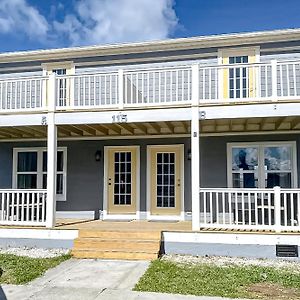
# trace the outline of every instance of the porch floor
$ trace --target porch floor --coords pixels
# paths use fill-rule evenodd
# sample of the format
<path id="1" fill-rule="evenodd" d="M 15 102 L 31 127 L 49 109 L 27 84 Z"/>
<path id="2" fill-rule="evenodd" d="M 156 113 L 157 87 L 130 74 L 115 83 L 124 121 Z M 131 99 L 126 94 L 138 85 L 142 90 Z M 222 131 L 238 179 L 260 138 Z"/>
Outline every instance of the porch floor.
<path id="1" fill-rule="evenodd" d="M 141 220 L 121 221 L 106 220 L 74 219 L 56 219 L 56 225 L 52 230 L 84 230 L 107 231 L 122 231 L 147 232 L 159 231 L 192 232 L 192 221 L 157 221 Z M 243 229 L 211 228 L 200 228 L 201 232 L 232 233 L 275 234 L 279 234 L 274 231 L 270 230 Z M 1 225 L 0 229 L 42 229 L 46 230 L 48 228 L 33 226 L 17 226 Z M 294 231 L 281 231 L 280 234 L 292 234 L 299 235 L 300 231 Z"/>
<path id="2" fill-rule="evenodd" d="M 159 231 L 192 232 L 192 221 L 152 221 L 142 220 L 122 221 L 118 221 L 106 220 L 108 221 L 96 220 L 58 219 L 56 223 L 55 229 L 69 229 L 78 230 L 82 229 L 86 230 L 109 231 L 132 231 L 137 232 L 152 231 Z M 270 230 L 240 229 L 216 228 L 200 228 L 200 232 L 207 232 L 230 233 L 247 233 L 278 234 L 274 231 Z M 280 234 L 294 234 L 299 235 L 300 231 L 282 231 Z"/>
<path id="3" fill-rule="evenodd" d="M 148 231 L 192 231 L 192 223 L 189 221 L 174 221 L 176 222 L 168 221 L 144 221 L 140 220 L 124 221 L 113 221 L 91 220 L 85 220 L 63 219 L 58 219 L 56 225 L 55 229 L 75 229 L 79 230 L 83 229 L 86 230 L 109 231 L 141 231 L 139 232 Z"/>

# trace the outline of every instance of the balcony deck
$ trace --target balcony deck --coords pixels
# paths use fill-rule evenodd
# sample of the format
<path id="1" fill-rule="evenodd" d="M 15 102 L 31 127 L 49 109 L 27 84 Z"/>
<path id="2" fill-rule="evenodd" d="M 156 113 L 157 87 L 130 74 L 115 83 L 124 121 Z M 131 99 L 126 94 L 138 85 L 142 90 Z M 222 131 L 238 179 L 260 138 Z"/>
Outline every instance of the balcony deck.
<path id="1" fill-rule="evenodd" d="M 185 65 L 174 67 L 139 69 L 131 70 L 122 69 L 118 71 L 86 73 L 71 75 L 55 76 L 57 75 L 12 78 L 0 80 L 0 113 L 15 113 L 55 111 L 110 110 L 143 109 L 170 107 L 188 107 L 195 104 L 195 97 L 199 106 L 209 106 L 242 103 L 269 103 L 275 101 L 288 101 L 292 102 L 300 100 L 300 61 L 273 61 L 268 63 L 217 65 L 208 66 L 196 65 Z M 122 116 L 115 116 L 115 122 L 122 122 Z"/>

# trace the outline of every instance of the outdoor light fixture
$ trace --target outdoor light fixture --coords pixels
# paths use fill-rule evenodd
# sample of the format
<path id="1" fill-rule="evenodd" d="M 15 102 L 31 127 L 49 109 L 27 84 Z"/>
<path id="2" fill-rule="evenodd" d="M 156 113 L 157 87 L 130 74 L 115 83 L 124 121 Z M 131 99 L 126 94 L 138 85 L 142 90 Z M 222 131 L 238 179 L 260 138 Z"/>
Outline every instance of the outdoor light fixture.
<path id="1" fill-rule="evenodd" d="M 191 154 L 191 149 L 188 149 L 187 154 L 187 159 L 190 160 L 191 160 L 192 155 Z"/>
<path id="2" fill-rule="evenodd" d="M 95 161 L 98 162 L 101 160 L 101 151 L 99 150 L 98 149 L 95 153 Z"/>

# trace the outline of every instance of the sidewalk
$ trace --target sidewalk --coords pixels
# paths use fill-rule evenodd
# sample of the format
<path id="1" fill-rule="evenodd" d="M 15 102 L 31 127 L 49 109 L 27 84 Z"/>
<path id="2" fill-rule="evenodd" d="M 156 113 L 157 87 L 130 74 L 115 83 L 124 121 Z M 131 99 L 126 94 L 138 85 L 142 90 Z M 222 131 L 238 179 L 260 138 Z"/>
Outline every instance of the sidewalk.
<path id="1" fill-rule="evenodd" d="M 6 296 L 7 300 L 67 300 L 98 300 L 102 299 L 113 300 L 131 300 L 135 299 L 156 300 L 186 300 L 190 299 L 207 300 L 215 300 L 220 299 L 225 300 L 225 298 L 213 297 L 204 297 L 188 296 L 169 294 L 135 292 L 131 291 L 135 284 L 148 267 L 149 262 L 141 261 L 124 261 L 92 260 L 93 259 L 82 260 L 71 259 L 50 270 L 42 277 L 37 279 L 26 285 L 21 286 L 9 285 L 1 285 Z"/>

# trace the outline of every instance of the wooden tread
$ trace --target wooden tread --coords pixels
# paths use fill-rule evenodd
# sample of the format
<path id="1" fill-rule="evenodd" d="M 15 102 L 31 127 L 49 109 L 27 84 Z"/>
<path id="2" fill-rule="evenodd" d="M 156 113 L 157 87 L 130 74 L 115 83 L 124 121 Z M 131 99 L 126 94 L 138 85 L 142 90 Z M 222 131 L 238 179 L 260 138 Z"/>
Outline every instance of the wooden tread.
<path id="1" fill-rule="evenodd" d="M 155 251 L 160 248 L 160 240 L 138 240 L 110 239 L 88 238 L 79 238 L 74 241 L 74 247 L 77 249 L 85 249 L 94 248 L 98 249 L 99 248 L 105 250 L 117 250 L 121 249 L 128 250 L 137 250 L 137 249 L 142 251 L 146 250 Z"/>
<path id="2" fill-rule="evenodd" d="M 161 241 L 161 231 L 111 231 L 89 230 L 79 230 L 79 237 L 75 239 L 72 254 L 76 258 L 91 258 L 137 260 L 152 260 L 157 258 L 159 254 Z"/>
<path id="3" fill-rule="evenodd" d="M 160 240 L 161 238 L 161 232 L 159 231 L 110 231 L 104 230 L 106 231 L 96 230 L 79 230 L 79 238 L 101 238 L 106 239 L 104 238 L 110 239 L 114 238 L 115 239 L 136 239 L 143 240 L 141 239 L 150 240 Z"/>
<path id="4" fill-rule="evenodd" d="M 78 250 L 72 250 L 72 255 L 76 258 L 92 258 L 97 259 L 95 258 L 104 259 L 110 259 L 131 260 L 153 260 L 157 258 L 159 253 L 134 252 L 114 251 L 89 250 L 82 251 Z"/>

